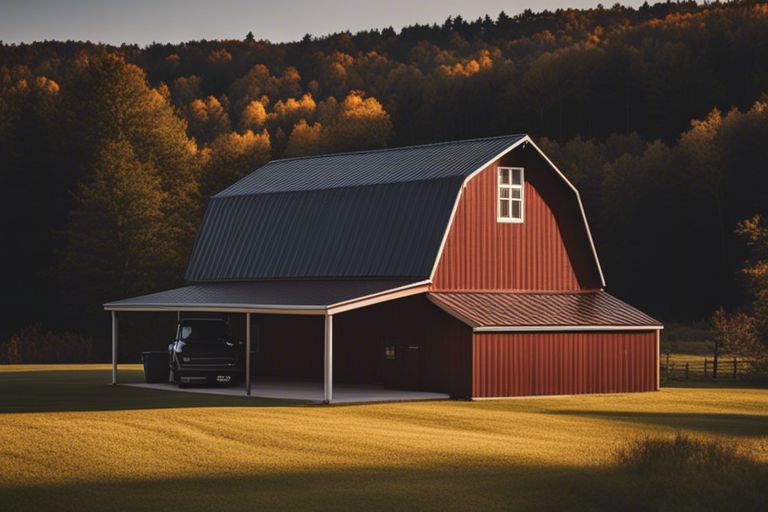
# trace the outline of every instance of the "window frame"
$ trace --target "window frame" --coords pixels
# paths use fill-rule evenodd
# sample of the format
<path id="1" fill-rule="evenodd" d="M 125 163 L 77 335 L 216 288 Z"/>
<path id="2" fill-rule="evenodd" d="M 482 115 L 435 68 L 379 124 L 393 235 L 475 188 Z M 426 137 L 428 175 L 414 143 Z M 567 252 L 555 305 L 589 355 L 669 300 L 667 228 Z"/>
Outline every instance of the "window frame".
<path id="1" fill-rule="evenodd" d="M 525 184 L 524 167 L 498 166 L 496 174 L 496 185 L 497 190 L 496 199 L 497 222 L 502 223 L 513 223 L 518 224 L 524 222 L 525 214 Z M 505 217 L 501 215 L 501 207 L 502 199 L 509 201 L 509 216 Z M 520 206 L 520 216 L 517 218 L 512 216 L 512 203 L 519 200 Z M 520 185 L 512 184 L 513 171 L 520 170 Z M 502 184 L 502 175 L 503 171 L 510 171 L 509 174 L 510 179 L 508 184 Z M 520 200 L 512 198 L 512 190 L 520 190 Z M 508 198 L 502 198 L 501 193 L 502 189 L 510 190 Z"/>

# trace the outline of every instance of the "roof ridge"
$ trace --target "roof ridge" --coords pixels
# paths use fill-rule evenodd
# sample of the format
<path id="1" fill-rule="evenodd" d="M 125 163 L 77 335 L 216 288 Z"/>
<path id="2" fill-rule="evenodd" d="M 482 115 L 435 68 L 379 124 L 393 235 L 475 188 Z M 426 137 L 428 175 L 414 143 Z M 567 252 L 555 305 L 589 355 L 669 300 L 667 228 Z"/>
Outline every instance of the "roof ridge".
<path id="1" fill-rule="evenodd" d="M 331 157 L 362 154 L 379 153 L 393 151 L 412 150 L 416 149 L 446 145 L 451 145 L 496 140 L 515 137 L 523 137 L 527 135 L 526 133 L 515 133 L 511 134 L 497 136 L 436 142 L 432 143 L 382 148 L 377 149 L 342 152 L 313 155 L 309 155 L 271 160 L 262 166 L 262 168 L 274 163 Z"/>
<path id="2" fill-rule="evenodd" d="M 418 184 L 431 182 L 456 181 L 463 181 L 463 177 L 451 176 L 445 176 L 447 177 L 425 178 L 413 180 L 381 183 L 368 183 L 348 185 L 335 186 L 297 190 L 282 190 L 263 192 L 243 192 L 235 194 L 220 195 L 223 191 L 214 195 L 209 197 L 208 201 L 215 199 L 224 199 L 244 197 L 253 197 L 262 196 L 316 192 L 324 191 L 369 188 L 408 184 Z"/>

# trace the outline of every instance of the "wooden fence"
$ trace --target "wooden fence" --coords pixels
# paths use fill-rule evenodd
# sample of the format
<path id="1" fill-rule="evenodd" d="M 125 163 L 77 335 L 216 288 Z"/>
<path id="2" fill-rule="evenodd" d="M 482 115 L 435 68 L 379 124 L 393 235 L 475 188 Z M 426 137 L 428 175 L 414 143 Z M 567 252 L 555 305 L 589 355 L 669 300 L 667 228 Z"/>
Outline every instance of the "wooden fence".
<path id="1" fill-rule="evenodd" d="M 660 363 L 661 377 L 665 380 L 716 379 L 736 379 L 747 372 L 749 368 L 749 360 L 734 358 L 720 358 L 718 361 L 717 369 L 715 374 L 714 360 L 711 358 L 703 358 L 699 360 L 678 361 L 670 360 L 669 355 L 662 355 L 662 359 Z"/>

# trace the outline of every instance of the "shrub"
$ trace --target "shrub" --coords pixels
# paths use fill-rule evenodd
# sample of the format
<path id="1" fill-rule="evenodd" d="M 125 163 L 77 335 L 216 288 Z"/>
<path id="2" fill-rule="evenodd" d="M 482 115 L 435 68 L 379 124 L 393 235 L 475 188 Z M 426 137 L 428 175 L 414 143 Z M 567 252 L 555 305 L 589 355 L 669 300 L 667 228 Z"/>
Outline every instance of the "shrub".
<path id="1" fill-rule="evenodd" d="M 14 364 L 35 363 L 62 363 L 89 362 L 92 358 L 93 341 L 74 332 L 66 332 L 60 335 L 45 330 L 39 326 L 32 326 L 21 330 L 6 341 L 0 344 L 0 363 Z"/>
<path id="2" fill-rule="evenodd" d="M 646 473 L 677 470 L 690 471 L 719 471 L 729 468 L 735 464 L 743 462 L 741 455 L 735 447 L 717 439 L 698 439 L 679 434 L 673 439 L 647 437 L 633 440 L 620 447 L 616 453 L 617 462 L 620 468 L 631 472 Z"/>
<path id="3" fill-rule="evenodd" d="M 753 449 L 749 452 L 732 441 L 678 435 L 673 438 L 642 438 L 629 441 L 616 450 L 614 470 L 606 471 L 605 477 L 591 493 L 599 509 L 647 511 L 712 510 L 729 510 L 750 511 L 764 510 L 768 499 L 768 442 L 750 443 Z"/>

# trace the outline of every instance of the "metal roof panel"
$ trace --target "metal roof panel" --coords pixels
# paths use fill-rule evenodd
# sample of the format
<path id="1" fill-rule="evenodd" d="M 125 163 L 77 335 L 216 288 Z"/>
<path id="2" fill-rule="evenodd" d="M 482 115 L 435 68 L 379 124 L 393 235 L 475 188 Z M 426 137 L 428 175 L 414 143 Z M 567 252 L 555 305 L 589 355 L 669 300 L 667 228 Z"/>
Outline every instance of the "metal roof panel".
<path id="1" fill-rule="evenodd" d="M 273 160 L 214 196 L 215 198 L 279 192 L 289 192 L 432 180 L 454 177 L 465 177 L 478 169 L 506 149 L 524 138 L 524 133 L 497 137 L 456 141 L 378 150 Z"/>
<path id="2" fill-rule="evenodd" d="M 513 326 L 518 327 L 596 326 L 624 327 L 645 326 L 661 327 L 661 323 L 644 313 L 603 291 L 594 292 L 443 292 L 429 293 L 428 297 L 438 306 L 475 327 Z"/>
<path id="3" fill-rule="evenodd" d="M 166 308 L 217 307 L 247 308 L 257 306 L 267 308 L 294 307 L 320 308 L 371 295 L 419 284 L 412 280 L 288 280 L 280 281 L 202 283 L 111 302 L 104 304 L 105 309 L 119 309 Z"/>
<path id="4" fill-rule="evenodd" d="M 464 178 L 454 177 L 439 180 L 372 185 L 368 186 L 213 198 L 208 205 L 187 270 L 186 279 L 191 282 L 305 278 L 429 277 L 456 198 Z"/>

